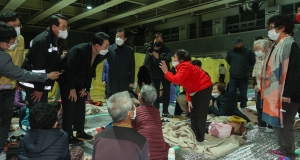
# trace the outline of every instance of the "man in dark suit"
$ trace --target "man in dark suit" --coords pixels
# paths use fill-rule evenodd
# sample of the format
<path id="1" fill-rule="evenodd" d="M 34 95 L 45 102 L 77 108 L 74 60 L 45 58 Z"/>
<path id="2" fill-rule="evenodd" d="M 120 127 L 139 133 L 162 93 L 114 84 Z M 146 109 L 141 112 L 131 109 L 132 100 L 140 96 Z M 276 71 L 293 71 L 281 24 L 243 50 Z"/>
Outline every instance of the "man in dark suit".
<path id="1" fill-rule="evenodd" d="M 109 91 L 109 96 L 113 94 L 119 92 L 126 91 L 130 88 L 128 87 L 133 87 L 135 75 L 135 63 L 134 52 L 132 48 L 125 44 L 125 43 L 127 39 L 127 32 L 123 29 L 118 29 L 116 32 L 116 37 L 115 41 L 116 43 L 109 46 L 108 49 L 109 51 L 106 56 L 107 56 L 107 60 L 109 65 L 108 79 L 109 81 L 108 85 Z"/>
<path id="2" fill-rule="evenodd" d="M 63 114 L 63 118 L 62 127 L 64 131 L 68 133 L 69 139 L 69 144 L 79 144 L 83 142 L 77 138 L 90 139 L 94 138 L 84 132 L 85 112 L 85 97 L 84 95 L 89 92 L 91 86 L 92 78 L 96 76 L 96 69 L 97 65 L 103 61 L 106 57 L 108 50 L 109 40 L 108 42 L 109 37 L 106 33 L 100 32 L 95 34 L 92 42 L 79 44 L 70 49 L 63 60 L 63 62 L 61 62 L 65 64 L 65 73 L 62 79 L 60 79 L 59 85 L 60 87 L 62 100 Z M 77 131 L 76 135 L 76 139 L 73 135 L 72 125 L 74 125 L 74 130 Z"/>
<path id="3" fill-rule="evenodd" d="M 29 49 L 27 53 L 24 61 L 22 67 L 23 68 L 29 71 L 39 72 L 42 73 L 46 73 L 54 71 L 60 71 L 59 64 L 59 60 L 63 50 L 63 41 L 67 38 L 68 34 L 68 30 L 69 28 L 67 22 L 67 18 L 60 14 L 54 14 L 49 19 L 49 25 L 47 29 L 43 32 L 36 36 L 32 41 L 32 45 Z M 26 93 L 28 97 L 28 103 L 29 103 L 27 107 L 30 109 L 35 105 L 39 103 L 43 103 L 48 102 L 48 93 L 52 88 L 54 84 L 54 80 L 48 80 L 43 83 L 31 83 L 33 84 L 19 82 L 25 87 Z"/>

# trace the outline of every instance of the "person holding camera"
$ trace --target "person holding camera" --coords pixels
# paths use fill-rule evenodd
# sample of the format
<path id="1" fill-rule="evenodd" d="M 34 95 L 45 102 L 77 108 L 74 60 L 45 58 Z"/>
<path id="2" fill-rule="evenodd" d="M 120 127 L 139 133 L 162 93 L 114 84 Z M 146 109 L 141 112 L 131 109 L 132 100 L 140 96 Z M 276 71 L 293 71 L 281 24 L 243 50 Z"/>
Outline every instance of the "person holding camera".
<path id="1" fill-rule="evenodd" d="M 157 95 L 159 95 L 160 88 L 161 82 L 163 86 L 163 112 L 162 116 L 171 118 L 173 116 L 169 114 L 168 109 L 170 97 L 170 82 L 164 78 L 164 74 L 161 69 L 160 70 L 159 64 L 162 60 L 166 62 L 166 64 L 169 64 L 171 61 L 171 52 L 169 48 L 164 45 L 163 40 L 163 34 L 158 32 L 154 36 L 154 41 L 149 43 L 149 47 L 147 51 L 146 56 L 144 63 L 144 64 L 149 70 L 152 83 L 155 88 L 157 92 Z M 157 108 L 159 109 L 159 96 L 158 96 L 153 105 Z M 167 65 L 168 69 L 169 71 L 171 66 Z"/>

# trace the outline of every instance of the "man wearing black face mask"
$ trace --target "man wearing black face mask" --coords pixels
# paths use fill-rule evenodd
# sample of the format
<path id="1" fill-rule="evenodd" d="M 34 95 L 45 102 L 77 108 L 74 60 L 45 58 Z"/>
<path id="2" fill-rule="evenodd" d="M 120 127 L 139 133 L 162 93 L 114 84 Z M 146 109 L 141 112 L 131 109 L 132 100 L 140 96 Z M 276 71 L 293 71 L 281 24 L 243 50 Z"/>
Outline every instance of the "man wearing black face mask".
<path id="1" fill-rule="evenodd" d="M 168 109 L 170 97 L 170 82 L 164 78 L 164 74 L 159 66 L 159 62 L 160 64 L 163 59 L 167 64 L 170 64 L 171 60 L 171 53 L 169 48 L 164 45 L 163 40 L 163 34 L 157 32 L 154 36 L 153 46 L 152 46 L 148 49 L 144 63 L 144 64 L 149 70 L 152 83 L 155 88 L 157 92 L 157 95 L 159 95 L 160 87 L 161 82 L 163 86 L 163 112 L 162 116 L 167 117 L 171 117 L 173 116 L 169 114 Z M 155 102 L 154 101 L 154 106 L 159 109 L 159 98 L 158 96 Z M 170 70 L 170 66 L 168 65 L 168 70 Z"/>
<path id="2" fill-rule="evenodd" d="M 250 67 L 254 66 L 255 62 L 256 61 L 254 52 L 250 49 L 244 48 L 244 44 L 242 39 L 240 37 L 236 37 L 233 42 L 234 48 L 228 51 L 226 58 L 226 60 L 230 66 L 230 76 L 229 87 L 230 99 L 232 100 L 233 104 L 237 105 L 237 89 L 238 87 L 240 92 L 242 99 L 241 97 L 241 102 L 240 107 L 242 111 L 247 105 L 247 94 L 249 75 L 249 71 Z"/>

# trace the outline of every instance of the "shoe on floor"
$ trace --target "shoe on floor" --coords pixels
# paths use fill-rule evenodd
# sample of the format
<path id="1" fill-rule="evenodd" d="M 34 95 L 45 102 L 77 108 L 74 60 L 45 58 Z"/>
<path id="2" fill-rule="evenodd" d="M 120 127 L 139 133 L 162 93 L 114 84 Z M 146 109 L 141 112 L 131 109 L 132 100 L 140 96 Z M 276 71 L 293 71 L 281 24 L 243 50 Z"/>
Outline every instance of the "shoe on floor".
<path id="1" fill-rule="evenodd" d="M 278 150 L 269 150 L 269 153 L 282 156 L 284 154 L 282 152 L 277 149 Z"/>
<path id="2" fill-rule="evenodd" d="M 261 126 L 256 125 L 252 127 L 255 129 L 265 129 L 265 127 L 261 127 Z"/>
<path id="3" fill-rule="evenodd" d="M 76 133 L 76 137 L 79 138 L 89 140 L 93 139 L 93 136 L 87 134 L 83 131 L 84 132 L 78 132 Z"/>
<path id="4" fill-rule="evenodd" d="M 167 119 L 162 119 L 162 121 L 161 119 L 162 123 L 167 122 L 171 122 Z"/>
<path id="5" fill-rule="evenodd" d="M 265 131 L 267 133 L 268 133 L 275 131 L 271 128 L 266 128 Z"/>
<path id="6" fill-rule="evenodd" d="M 287 157 L 284 156 L 280 156 L 274 159 L 275 160 L 291 160 Z"/>
<path id="7" fill-rule="evenodd" d="M 169 113 L 164 113 L 163 112 L 162 117 L 173 118 L 173 117 L 174 116 Z"/>
<path id="8" fill-rule="evenodd" d="M 183 112 L 181 113 L 181 117 L 186 117 L 187 115 L 187 113 Z"/>
<path id="9" fill-rule="evenodd" d="M 76 138 L 77 137 L 71 136 L 69 139 L 69 144 L 72 145 L 78 145 L 83 144 L 83 141 Z"/>

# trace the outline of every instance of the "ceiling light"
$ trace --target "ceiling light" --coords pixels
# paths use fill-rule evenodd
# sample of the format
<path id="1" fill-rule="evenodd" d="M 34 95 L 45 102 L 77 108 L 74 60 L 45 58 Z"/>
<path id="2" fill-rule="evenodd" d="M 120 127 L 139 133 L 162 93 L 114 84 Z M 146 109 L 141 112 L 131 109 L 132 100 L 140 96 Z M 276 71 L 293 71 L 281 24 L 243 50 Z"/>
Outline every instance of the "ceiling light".
<path id="1" fill-rule="evenodd" d="M 87 9 L 92 9 L 92 6 L 88 5 L 87 4 Z"/>

